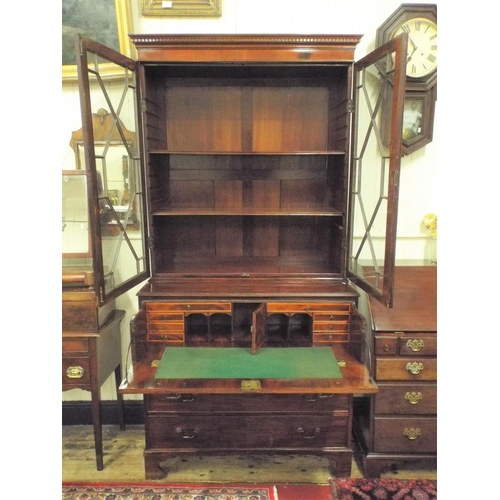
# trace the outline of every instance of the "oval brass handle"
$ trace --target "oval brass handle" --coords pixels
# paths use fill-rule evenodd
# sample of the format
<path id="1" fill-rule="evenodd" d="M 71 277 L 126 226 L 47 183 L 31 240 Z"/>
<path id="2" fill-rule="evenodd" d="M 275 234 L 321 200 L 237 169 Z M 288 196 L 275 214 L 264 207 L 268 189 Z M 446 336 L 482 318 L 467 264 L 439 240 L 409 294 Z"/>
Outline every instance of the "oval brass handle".
<path id="1" fill-rule="evenodd" d="M 302 434 L 302 437 L 305 439 L 312 440 L 310 439 L 315 439 L 320 432 L 320 428 L 316 428 L 314 429 L 313 434 L 306 434 L 303 428 L 301 427 L 300 426 L 297 430 L 298 433 Z"/>
<path id="2" fill-rule="evenodd" d="M 419 428 L 405 428 L 403 432 L 403 435 L 407 437 L 410 440 L 414 440 L 418 438 L 421 434 L 421 432 Z"/>
<path id="3" fill-rule="evenodd" d="M 410 404 L 414 405 L 418 403 L 423 397 L 421 393 L 422 392 L 406 392 L 405 396 L 405 400 L 409 402 Z"/>
<path id="4" fill-rule="evenodd" d="M 414 340 L 409 339 L 406 344 L 408 348 L 414 352 L 417 352 L 421 350 L 424 346 L 424 342 L 423 340 L 413 339 Z"/>
<path id="5" fill-rule="evenodd" d="M 79 379 L 83 377 L 85 372 L 84 368 L 80 366 L 71 366 L 66 369 L 66 374 L 68 378 L 73 379 Z"/>
<path id="6" fill-rule="evenodd" d="M 192 439 L 198 434 L 199 430 L 198 428 L 191 429 L 187 429 L 185 430 L 179 427 L 175 429 L 178 434 L 180 434 L 183 439 Z"/>
<path id="7" fill-rule="evenodd" d="M 424 368 L 424 366 L 422 363 L 412 362 L 414 363 L 409 363 L 406 365 L 406 369 L 413 375 L 419 374 Z"/>

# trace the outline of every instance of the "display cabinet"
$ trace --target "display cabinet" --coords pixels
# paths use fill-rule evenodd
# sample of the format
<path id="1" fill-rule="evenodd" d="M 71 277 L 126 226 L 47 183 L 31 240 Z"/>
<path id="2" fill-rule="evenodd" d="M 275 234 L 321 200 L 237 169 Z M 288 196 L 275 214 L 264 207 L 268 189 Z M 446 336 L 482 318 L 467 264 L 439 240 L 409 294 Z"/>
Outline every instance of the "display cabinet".
<path id="1" fill-rule="evenodd" d="M 364 472 L 366 477 L 378 477 L 385 468 L 424 460 L 436 464 L 437 447 L 437 266 L 396 266 L 396 297 L 393 309 L 386 309 L 369 297 L 367 315 L 369 319 L 367 333 L 371 356 L 368 360 L 379 390 L 371 398 L 369 415 L 359 412 L 355 421 L 356 434 L 364 454 Z"/>
<path id="2" fill-rule="evenodd" d="M 316 453 L 328 457 L 334 475 L 350 475 L 353 395 L 378 390 L 361 360 L 364 320 L 357 309 L 359 286 L 390 306 L 392 295 L 407 34 L 403 34 L 356 63 L 353 54 L 361 36 L 243 35 L 131 35 L 140 60 L 133 61 L 81 36 L 77 43 L 83 121 L 90 130 L 94 124 L 92 118 L 104 101 L 116 103 L 108 109 L 121 135 L 133 108 L 137 111 L 136 128 L 141 139 L 132 157 L 144 167 L 134 183 L 144 202 L 138 222 L 147 226 L 147 250 L 144 261 L 150 277 L 138 294 L 138 309 L 131 323 L 132 361 L 120 393 L 144 394 L 146 443 L 145 464 L 147 478 L 162 477 L 165 460 L 177 453 Z M 99 163 L 89 130 L 85 149 L 94 193 L 98 191 Z M 114 94 L 106 70 L 111 62 L 122 72 L 121 89 Z M 164 375 L 166 365 L 183 367 L 178 371 Z M 305 373 L 293 368 L 311 366 Z M 206 371 L 189 371 L 204 365 Z"/>

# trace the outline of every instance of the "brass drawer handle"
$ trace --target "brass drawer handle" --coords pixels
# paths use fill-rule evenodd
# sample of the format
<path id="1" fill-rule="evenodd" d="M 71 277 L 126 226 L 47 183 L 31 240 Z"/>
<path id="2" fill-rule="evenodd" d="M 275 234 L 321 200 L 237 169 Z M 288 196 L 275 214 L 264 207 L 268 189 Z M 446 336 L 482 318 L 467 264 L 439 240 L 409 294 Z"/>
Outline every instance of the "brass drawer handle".
<path id="1" fill-rule="evenodd" d="M 413 339 L 414 340 L 409 339 L 406 344 L 409 349 L 414 352 L 417 352 L 421 350 L 424 346 L 424 342 L 423 340 Z"/>
<path id="2" fill-rule="evenodd" d="M 410 404 L 415 405 L 423 398 L 421 392 L 406 392 L 405 396 L 405 400 L 409 402 Z"/>
<path id="3" fill-rule="evenodd" d="M 420 373 L 424 368 L 423 364 L 422 363 L 412 362 L 414 363 L 409 363 L 406 365 L 406 369 L 413 375 L 416 375 Z"/>
<path id="4" fill-rule="evenodd" d="M 386 352 L 390 350 L 390 347 L 386 344 L 385 344 L 383 350 L 384 348 L 385 353 Z"/>
<path id="5" fill-rule="evenodd" d="M 79 366 L 71 366 L 66 369 L 66 374 L 68 378 L 73 379 L 81 379 L 84 375 L 85 371 L 83 367 Z"/>
<path id="6" fill-rule="evenodd" d="M 190 395 L 185 395 L 177 393 L 173 394 L 169 394 L 165 395 L 165 399 L 170 400 L 179 400 L 183 402 L 190 402 L 194 401 L 195 397 L 195 395 L 194 394 Z"/>
<path id="7" fill-rule="evenodd" d="M 403 435 L 407 437 L 410 440 L 414 440 L 418 438 L 421 434 L 421 432 L 419 428 L 405 428 L 403 432 Z"/>
<path id="8" fill-rule="evenodd" d="M 300 426 L 297 430 L 298 433 L 301 434 L 304 439 L 310 440 L 315 439 L 320 432 L 320 428 L 315 428 L 313 432 L 315 433 L 311 434 L 306 434 L 303 428 L 301 427 Z"/>
<path id="9" fill-rule="evenodd" d="M 199 430 L 198 428 L 191 429 L 187 429 L 185 430 L 179 427 L 178 427 L 174 430 L 184 439 L 192 439 L 198 434 Z"/>

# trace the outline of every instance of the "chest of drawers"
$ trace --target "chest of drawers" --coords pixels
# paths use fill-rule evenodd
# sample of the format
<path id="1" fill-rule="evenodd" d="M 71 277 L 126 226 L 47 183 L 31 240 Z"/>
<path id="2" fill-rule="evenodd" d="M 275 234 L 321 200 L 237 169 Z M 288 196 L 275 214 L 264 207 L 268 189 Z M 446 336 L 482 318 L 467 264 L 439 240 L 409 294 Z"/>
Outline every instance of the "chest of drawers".
<path id="1" fill-rule="evenodd" d="M 364 452 L 365 477 L 379 477 L 384 467 L 397 465 L 405 462 L 426 459 L 435 460 L 437 451 L 437 337 L 436 314 L 436 267 L 397 267 L 394 309 L 386 309 L 369 299 L 371 367 L 373 376 L 379 388 L 378 394 L 372 394 L 369 415 L 357 415 L 355 429 Z"/>

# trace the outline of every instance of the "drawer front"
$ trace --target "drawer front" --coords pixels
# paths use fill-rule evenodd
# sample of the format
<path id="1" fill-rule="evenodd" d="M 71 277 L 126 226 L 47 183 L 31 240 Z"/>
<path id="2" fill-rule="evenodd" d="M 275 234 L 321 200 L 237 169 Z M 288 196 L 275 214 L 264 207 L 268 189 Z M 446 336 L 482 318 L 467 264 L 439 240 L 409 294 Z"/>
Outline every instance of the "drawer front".
<path id="1" fill-rule="evenodd" d="M 417 415 L 432 415 L 437 413 L 437 384 L 401 383 L 396 383 L 390 384 L 378 383 L 379 392 L 374 397 L 374 410 L 376 414 Z"/>
<path id="2" fill-rule="evenodd" d="M 313 326 L 313 330 L 319 332 L 331 332 L 329 333 L 335 332 L 335 333 L 339 332 L 343 332 L 348 333 L 349 331 L 349 322 L 320 322 L 314 321 Z"/>
<path id="3" fill-rule="evenodd" d="M 235 394 L 185 394 L 173 393 L 162 395 L 145 395 L 145 407 L 147 412 L 198 412 L 196 413 L 217 411 L 234 413 L 241 412 L 270 412 L 274 413 L 287 412 L 349 412 L 349 395 L 313 394 Z"/>
<path id="4" fill-rule="evenodd" d="M 90 374 L 90 359 L 87 357 L 62 357 L 62 385 L 74 385 L 76 386 L 89 384 L 91 379 Z"/>
<path id="5" fill-rule="evenodd" d="M 147 319 L 148 323 L 151 322 L 161 322 L 165 321 L 170 322 L 184 322 L 184 313 L 178 312 L 180 313 L 172 313 L 160 311 L 147 311 Z"/>
<path id="6" fill-rule="evenodd" d="M 433 453 L 437 452 L 437 418 L 390 418 L 376 417 L 374 420 L 374 452 L 383 453 Z"/>
<path id="7" fill-rule="evenodd" d="M 376 381 L 389 380 L 399 380 L 403 381 L 410 380 L 424 380 L 433 381 L 437 380 L 437 360 L 434 358 L 413 358 L 408 357 L 404 358 L 377 358 L 376 363 Z"/>
<path id="8" fill-rule="evenodd" d="M 147 313 L 151 312 L 155 312 L 157 313 L 165 311 L 200 312 L 226 312 L 230 313 L 232 309 L 231 303 L 217 302 L 211 303 L 213 302 L 150 302 L 146 304 L 146 309 Z"/>
<path id="9" fill-rule="evenodd" d="M 384 356 L 391 355 L 398 355 L 398 337 L 394 336 L 375 336 L 375 355 L 380 355 Z"/>
<path id="10" fill-rule="evenodd" d="M 337 332 L 329 333 L 321 333 L 313 332 L 313 342 L 316 344 L 336 342 L 349 342 L 349 333 L 335 333 Z"/>
<path id="11" fill-rule="evenodd" d="M 405 334 L 401 333 L 392 335 L 379 335 L 375 336 L 375 354 L 384 356 L 388 355 L 411 356 L 437 356 L 437 338 L 435 335 L 415 334 Z"/>
<path id="12" fill-rule="evenodd" d="M 314 313 L 314 322 L 327 323 L 332 322 L 349 324 L 350 316 L 349 312 L 336 311 L 332 311 L 327 313 Z"/>
<path id="13" fill-rule="evenodd" d="M 275 414 L 269 415 L 187 415 L 173 416 L 148 415 L 147 420 L 147 428 L 146 437 L 147 449 L 183 448 L 192 447 L 202 449 L 225 448 L 320 448 L 328 446 L 345 447 L 349 444 L 348 428 L 348 417 L 333 417 L 326 413 L 316 415 L 309 414 L 288 416 Z"/>
<path id="14" fill-rule="evenodd" d="M 437 338 L 435 335 L 431 336 L 427 336 L 416 334 L 403 334 L 399 340 L 400 350 L 399 354 L 402 356 L 437 356 Z"/>
<path id="15" fill-rule="evenodd" d="M 77 352 L 86 353 L 89 351 L 88 340 L 85 338 L 62 338 L 62 352 L 65 353 Z"/>
<path id="16" fill-rule="evenodd" d="M 95 331 L 99 328 L 97 311 L 95 303 L 90 301 L 63 301 L 62 310 L 62 330 L 65 331 L 77 332 L 84 331 Z"/>
<path id="17" fill-rule="evenodd" d="M 267 303 L 267 313 L 284 313 L 288 312 L 292 313 L 297 312 L 307 312 L 324 311 L 332 313 L 330 314 L 341 313 L 348 314 L 351 310 L 350 304 L 346 303 Z"/>
<path id="18" fill-rule="evenodd" d="M 158 333 L 148 333 L 147 338 L 149 342 L 164 342 L 168 344 L 183 345 L 184 343 L 184 332 L 177 333 L 173 333 L 164 334 Z"/>
<path id="19" fill-rule="evenodd" d="M 158 322 L 150 323 L 148 322 L 147 328 L 149 333 L 168 333 L 175 332 L 184 333 L 184 323 L 182 322 L 178 323 L 174 322 Z"/>

